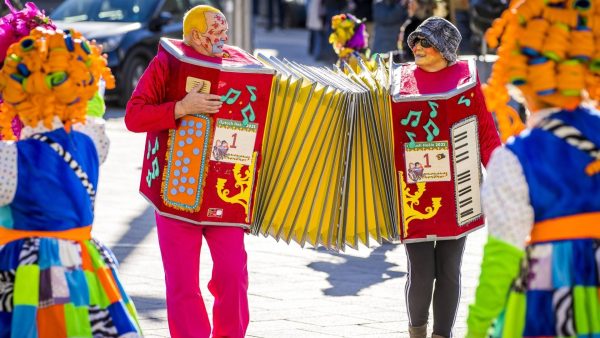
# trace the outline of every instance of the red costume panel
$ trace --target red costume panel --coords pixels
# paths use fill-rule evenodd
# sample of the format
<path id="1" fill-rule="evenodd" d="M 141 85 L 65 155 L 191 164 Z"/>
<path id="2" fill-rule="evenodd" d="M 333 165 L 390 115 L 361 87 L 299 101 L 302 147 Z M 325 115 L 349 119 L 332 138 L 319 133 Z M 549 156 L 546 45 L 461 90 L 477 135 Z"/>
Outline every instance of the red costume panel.
<path id="1" fill-rule="evenodd" d="M 487 112 L 477 77 L 474 61 L 460 61 L 436 73 L 429 73 L 411 64 L 400 64 L 392 72 L 392 116 L 394 132 L 395 164 L 398 177 L 402 218 L 402 240 L 408 242 L 426 241 L 461 237 L 484 224 L 484 220 L 480 202 L 481 164 L 486 164 L 492 151 L 499 143 L 492 116 Z"/>
<path id="2" fill-rule="evenodd" d="M 165 93 L 156 93 L 154 88 L 137 88 L 128 107 L 128 127 L 132 130 L 154 130 L 147 133 L 146 147 L 143 161 L 140 191 L 162 215 L 201 225 L 218 225 L 250 227 L 254 193 L 256 189 L 255 178 L 260 162 L 259 157 L 265 126 L 274 71 L 265 67 L 252 56 L 237 48 L 228 45 L 224 49 L 228 56 L 223 58 L 216 58 L 200 55 L 181 41 L 162 38 L 157 56 L 146 71 L 155 73 L 153 78 L 169 85 L 163 86 Z M 172 105 L 201 83 L 201 92 L 220 95 L 223 106 L 217 114 L 210 115 L 200 114 L 186 116 L 174 121 Z M 173 102 L 153 107 L 135 104 L 136 96 L 145 96 L 146 102 Z"/>

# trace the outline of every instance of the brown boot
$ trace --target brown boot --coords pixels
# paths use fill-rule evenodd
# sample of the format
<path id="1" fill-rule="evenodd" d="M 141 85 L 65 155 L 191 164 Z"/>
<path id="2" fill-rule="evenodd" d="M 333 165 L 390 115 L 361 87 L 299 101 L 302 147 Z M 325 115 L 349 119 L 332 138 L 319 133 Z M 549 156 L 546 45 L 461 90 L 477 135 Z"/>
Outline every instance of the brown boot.
<path id="1" fill-rule="evenodd" d="M 440 335 L 434 334 L 432 334 L 432 338 L 447 338 L 445 337 Z"/>
<path id="2" fill-rule="evenodd" d="M 427 324 L 424 324 L 426 325 L 416 327 L 410 326 L 409 327 L 409 337 L 412 338 L 426 338 L 427 336 Z"/>

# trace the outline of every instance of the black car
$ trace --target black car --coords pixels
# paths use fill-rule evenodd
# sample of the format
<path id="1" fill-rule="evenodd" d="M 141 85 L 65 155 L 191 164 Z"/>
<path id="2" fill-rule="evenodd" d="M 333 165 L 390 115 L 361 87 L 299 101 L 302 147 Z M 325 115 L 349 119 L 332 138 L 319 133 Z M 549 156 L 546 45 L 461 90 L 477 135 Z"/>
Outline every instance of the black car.
<path id="1" fill-rule="evenodd" d="M 117 88 L 107 92 L 107 99 L 114 100 L 123 107 L 129 99 L 132 92 L 148 64 L 156 53 L 160 37 L 182 38 L 182 18 L 185 12 L 191 7 L 202 4 L 208 4 L 219 8 L 218 0 L 66 0 L 51 13 L 50 17 L 59 28 L 64 29 L 73 28 L 79 31 L 90 40 L 94 39 L 103 46 L 103 50 L 108 56 L 108 64 L 117 80 Z"/>

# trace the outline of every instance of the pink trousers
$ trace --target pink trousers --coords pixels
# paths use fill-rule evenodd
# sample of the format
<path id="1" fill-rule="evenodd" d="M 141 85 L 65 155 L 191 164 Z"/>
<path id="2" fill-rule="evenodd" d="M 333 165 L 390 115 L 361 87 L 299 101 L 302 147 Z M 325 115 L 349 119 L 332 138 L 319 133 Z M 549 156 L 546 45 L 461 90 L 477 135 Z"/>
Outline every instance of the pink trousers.
<path id="1" fill-rule="evenodd" d="M 213 262 L 212 277 L 207 287 L 214 297 L 212 337 L 244 337 L 249 321 L 249 313 L 247 296 L 248 282 L 247 257 L 244 245 L 244 230 L 236 227 L 198 226 L 156 214 L 156 219 L 159 243 L 165 272 L 167 313 L 170 333 L 172 338 L 205 338 L 211 336 L 211 326 L 199 287 L 200 255 L 203 235 L 208 244 Z"/>

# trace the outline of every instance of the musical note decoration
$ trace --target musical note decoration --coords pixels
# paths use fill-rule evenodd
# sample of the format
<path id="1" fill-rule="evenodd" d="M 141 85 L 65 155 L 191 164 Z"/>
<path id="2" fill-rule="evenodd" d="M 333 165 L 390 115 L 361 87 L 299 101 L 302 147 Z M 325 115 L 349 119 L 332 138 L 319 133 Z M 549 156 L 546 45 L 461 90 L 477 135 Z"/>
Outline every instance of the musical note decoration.
<path id="1" fill-rule="evenodd" d="M 414 111 L 410 110 L 407 116 L 407 117 L 401 120 L 401 124 L 404 126 L 407 126 L 410 122 L 413 117 L 414 119 L 414 121 L 412 121 L 411 126 L 413 127 L 417 127 L 419 123 L 422 112 L 420 111 Z"/>
<path id="2" fill-rule="evenodd" d="M 244 108 L 241 111 L 241 113 L 244 118 L 242 122 L 242 126 L 246 127 L 249 123 L 249 122 L 254 122 L 256 117 L 254 111 L 250 103 L 248 103 L 248 105 Z M 248 112 L 250 113 L 248 116 Z"/>
<path id="3" fill-rule="evenodd" d="M 431 206 L 425 207 L 424 213 L 414 208 L 420 204 L 420 199 L 426 190 L 426 182 L 416 182 L 417 189 L 413 194 L 404 180 L 404 175 L 401 170 L 399 174 L 401 185 L 403 217 L 404 221 L 404 237 L 408 236 L 409 223 L 414 219 L 420 220 L 429 219 L 435 216 L 441 206 L 441 197 L 435 197 L 431 198 Z"/>
<path id="4" fill-rule="evenodd" d="M 439 135 L 439 129 L 433 120 L 430 119 L 425 125 L 423 128 L 426 131 L 427 135 L 427 141 L 429 142 L 433 141 L 435 137 Z"/>
<path id="5" fill-rule="evenodd" d="M 415 136 L 416 138 L 416 133 L 407 131 L 405 132 L 408 137 L 410 141 L 408 145 L 408 148 L 412 149 L 416 147 Z"/>
<path id="6" fill-rule="evenodd" d="M 256 163 L 257 152 L 254 151 L 251 163 L 244 172 L 244 177 L 241 172 L 244 165 L 236 162 L 232 171 L 235 179 L 235 187 L 240 189 L 236 195 L 230 196 L 231 191 L 229 189 L 225 189 L 225 184 L 228 180 L 224 178 L 218 178 L 216 186 L 218 196 L 224 201 L 231 204 L 238 204 L 245 208 L 246 222 L 250 221 L 249 209 L 252 189 L 254 182 L 253 183 L 255 161 Z"/>
<path id="7" fill-rule="evenodd" d="M 431 109 L 430 113 L 430 117 L 433 118 L 437 117 L 438 112 L 437 109 L 439 106 L 439 104 L 433 101 L 428 101 L 428 104 Z"/>
<path id="8" fill-rule="evenodd" d="M 221 96 L 220 101 L 230 105 L 236 102 L 239 97 L 241 93 L 242 92 L 233 88 L 229 88 L 229 89 L 226 95 Z"/>
<path id="9" fill-rule="evenodd" d="M 158 178 L 160 174 L 160 170 L 158 161 L 158 157 L 154 157 L 152 161 L 152 170 L 147 170 L 146 181 L 148 187 L 151 187 L 153 181 Z M 147 160 L 150 160 L 151 156 L 155 156 L 159 148 L 159 143 L 156 137 L 154 147 L 152 147 L 151 143 L 152 142 L 148 141 L 147 149 L 148 149 L 146 157 Z"/>
<path id="10" fill-rule="evenodd" d="M 256 100 L 256 96 L 255 91 L 258 89 L 254 86 L 247 85 L 246 87 L 249 92 L 250 92 L 251 96 L 250 100 L 251 102 L 255 102 Z"/>
<path id="11" fill-rule="evenodd" d="M 470 107 L 471 101 L 469 98 L 467 98 L 463 95 L 459 98 L 458 103 L 459 104 L 463 104 L 468 107 Z"/>
<path id="12" fill-rule="evenodd" d="M 245 127 L 251 122 L 255 122 L 256 116 L 251 103 L 256 101 L 257 97 L 255 92 L 258 89 L 254 86 L 246 85 L 246 88 L 250 94 L 250 101 L 240 112 L 243 117 L 242 125 Z M 239 98 L 242 92 L 239 90 L 230 87 L 226 95 L 221 96 L 220 101 L 230 105 L 234 104 Z M 241 100 L 240 105 L 244 103 Z"/>

